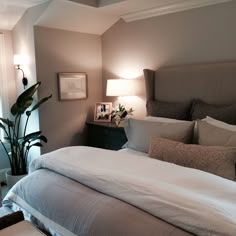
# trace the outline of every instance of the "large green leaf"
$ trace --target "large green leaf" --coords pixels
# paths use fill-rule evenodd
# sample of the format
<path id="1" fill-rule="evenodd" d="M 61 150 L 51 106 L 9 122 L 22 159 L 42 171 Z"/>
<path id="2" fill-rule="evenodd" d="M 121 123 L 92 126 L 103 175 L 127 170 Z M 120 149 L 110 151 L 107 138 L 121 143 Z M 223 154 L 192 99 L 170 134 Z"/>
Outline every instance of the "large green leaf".
<path id="1" fill-rule="evenodd" d="M 1 122 L 0 124 L 0 128 L 4 130 L 6 133 L 6 128 Z"/>
<path id="2" fill-rule="evenodd" d="M 18 144 L 18 143 L 16 139 L 14 138 L 4 137 L 4 139 L 8 142 L 12 144 L 10 145 L 17 146 Z"/>
<path id="3" fill-rule="evenodd" d="M 5 129 L 5 127 L 1 122 L 0 124 L 0 128 Z"/>
<path id="4" fill-rule="evenodd" d="M 41 135 L 40 137 L 39 135 L 39 139 L 44 142 L 47 143 L 47 138 L 45 136 Z"/>
<path id="5" fill-rule="evenodd" d="M 36 143 L 35 143 L 29 146 L 32 146 L 30 147 L 34 146 L 43 147 L 43 144 L 39 142 L 38 142 Z"/>
<path id="6" fill-rule="evenodd" d="M 11 107 L 11 111 L 12 115 L 23 114 L 26 110 L 27 108 L 31 106 L 33 102 L 33 98 L 32 97 L 28 97 L 27 99 L 26 97 L 24 103 L 20 104 L 22 105 L 20 106 L 16 103 Z"/>
<path id="7" fill-rule="evenodd" d="M 43 146 L 40 142 L 36 142 L 38 143 L 35 143 L 27 147 L 28 151 L 31 147 L 35 146 L 39 147 L 43 147 Z"/>
<path id="8" fill-rule="evenodd" d="M 35 135 L 35 136 L 30 138 L 29 140 L 28 138 L 28 142 L 33 142 L 39 140 L 43 141 L 43 142 L 47 143 L 47 138 L 45 136 L 41 135 Z"/>
<path id="9" fill-rule="evenodd" d="M 11 107 L 11 111 L 12 115 L 23 114 L 26 109 L 32 104 L 33 99 L 32 97 L 37 90 L 41 83 L 42 82 L 38 82 L 23 92 L 17 99 L 16 103 Z"/>
<path id="10" fill-rule="evenodd" d="M 2 118 L 0 118 L 1 121 L 10 127 L 13 127 L 14 125 L 14 124 L 11 120 Z"/>
<path id="11" fill-rule="evenodd" d="M 14 117 L 18 112 L 19 108 L 17 104 L 16 103 L 12 105 L 11 109 L 11 113 Z"/>
<path id="12" fill-rule="evenodd" d="M 25 145 L 23 144 L 34 138 L 36 138 L 40 137 L 41 131 L 36 131 L 38 132 L 34 132 L 27 135 L 18 139 L 18 142 L 23 145 Z"/>
<path id="13" fill-rule="evenodd" d="M 18 139 L 18 143 L 23 146 L 28 142 L 30 143 L 35 141 L 40 140 L 46 143 L 47 143 L 47 138 L 44 136 L 40 134 L 43 132 L 39 131 L 36 131 L 38 132 L 31 133 L 25 136 Z"/>
<path id="14" fill-rule="evenodd" d="M 25 102 L 26 98 L 32 97 L 37 90 L 41 83 L 42 82 L 39 82 L 35 84 L 26 90 L 18 97 L 16 102 L 19 106 Z"/>
<path id="15" fill-rule="evenodd" d="M 33 106 L 31 110 L 26 112 L 26 115 L 29 116 L 31 115 L 31 112 L 37 109 L 45 102 L 53 96 L 51 95 L 42 99 L 37 103 Z"/>

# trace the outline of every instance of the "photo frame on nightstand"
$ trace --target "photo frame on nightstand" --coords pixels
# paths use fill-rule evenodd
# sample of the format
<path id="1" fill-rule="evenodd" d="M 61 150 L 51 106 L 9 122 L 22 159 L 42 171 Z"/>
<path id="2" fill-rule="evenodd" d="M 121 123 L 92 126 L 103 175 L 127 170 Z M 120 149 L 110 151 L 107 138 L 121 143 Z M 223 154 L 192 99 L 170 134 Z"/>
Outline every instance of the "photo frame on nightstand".
<path id="1" fill-rule="evenodd" d="M 97 122 L 111 122 L 111 118 L 112 104 L 111 102 L 98 102 L 95 104 L 94 117 L 94 121 Z"/>

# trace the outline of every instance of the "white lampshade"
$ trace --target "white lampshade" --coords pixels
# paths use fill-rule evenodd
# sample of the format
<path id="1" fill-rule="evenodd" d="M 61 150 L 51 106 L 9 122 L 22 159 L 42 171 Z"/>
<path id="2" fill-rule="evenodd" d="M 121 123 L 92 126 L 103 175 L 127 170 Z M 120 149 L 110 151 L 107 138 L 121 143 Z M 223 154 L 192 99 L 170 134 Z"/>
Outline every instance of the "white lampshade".
<path id="1" fill-rule="evenodd" d="M 134 79 L 113 79 L 111 80 L 107 80 L 106 96 L 133 96 L 137 95 L 136 92 L 136 86 L 137 88 L 136 80 Z"/>
<path id="2" fill-rule="evenodd" d="M 13 64 L 15 65 L 19 65 L 26 64 L 27 60 L 26 61 L 26 56 L 19 54 L 15 54 L 13 60 Z"/>

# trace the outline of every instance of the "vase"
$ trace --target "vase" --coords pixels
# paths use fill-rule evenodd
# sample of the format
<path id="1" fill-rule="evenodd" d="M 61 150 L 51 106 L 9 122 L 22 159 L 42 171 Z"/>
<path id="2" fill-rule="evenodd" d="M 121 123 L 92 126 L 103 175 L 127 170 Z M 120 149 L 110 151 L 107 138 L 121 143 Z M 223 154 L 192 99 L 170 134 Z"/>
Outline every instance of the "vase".
<path id="1" fill-rule="evenodd" d="M 6 173 L 6 178 L 7 186 L 10 188 L 14 186 L 19 180 L 26 176 L 27 175 L 11 175 L 11 170 L 8 170 Z"/>

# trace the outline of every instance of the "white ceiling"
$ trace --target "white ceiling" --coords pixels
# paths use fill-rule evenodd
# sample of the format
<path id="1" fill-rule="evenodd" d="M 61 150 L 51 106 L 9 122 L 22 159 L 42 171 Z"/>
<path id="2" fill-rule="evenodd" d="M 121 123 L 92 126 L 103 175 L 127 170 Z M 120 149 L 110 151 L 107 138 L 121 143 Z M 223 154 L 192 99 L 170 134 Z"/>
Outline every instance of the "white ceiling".
<path id="1" fill-rule="evenodd" d="M 102 34 L 122 17 L 126 21 L 130 21 L 142 19 L 149 17 L 166 14 L 179 11 L 230 1 L 232 0 L 0 0 L 0 29 L 6 29 L 11 30 L 28 8 L 47 2 L 50 2 L 47 8 L 35 24 L 42 26 L 73 31 L 95 34 Z"/>
<path id="2" fill-rule="evenodd" d="M 22 16 L 27 9 L 29 8 L 48 1 L 49 0 L 0 0 L 0 29 L 2 29 L 11 30 L 18 21 Z"/>

